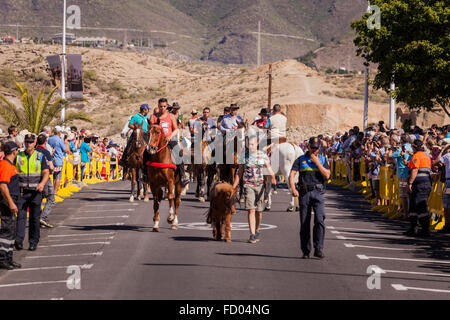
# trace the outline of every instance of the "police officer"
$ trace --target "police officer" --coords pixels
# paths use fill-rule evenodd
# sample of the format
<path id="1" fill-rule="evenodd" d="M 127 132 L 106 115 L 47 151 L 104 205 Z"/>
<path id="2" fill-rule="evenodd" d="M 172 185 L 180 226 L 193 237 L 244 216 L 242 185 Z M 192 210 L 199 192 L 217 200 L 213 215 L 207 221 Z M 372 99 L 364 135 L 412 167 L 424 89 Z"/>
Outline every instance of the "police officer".
<path id="1" fill-rule="evenodd" d="M 325 257 L 322 251 L 323 247 L 325 232 L 325 208 L 324 204 L 325 184 L 330 176 L 330 169 L 328 159 L 323 155 L 319 153 L 320 149 L 320 139 L 316 137 L 312 137 L 309 141 L 307 153 L 296 160 L 290 173 L 289 180 L 290 186 L 294 196 L 299 198 L 301 227 L 300 232 L 300 243 L 304 260 L 310 257 L 311 248 L 310 223 L 312 210 L 313 208 L 315 213 L 314 217 L 313 244 L 315 249 L 314 256 L 320 259 Z M 295 185 L 295 176 L 299 173 L 298 185 Z"/>
<path id="2" fill-rule="evenodd" d="M 23 250 L 23 241 L 25 237 L 25 233 L 27 216 L 27 211 L 29 208 L 29 251 L 35 251 L 40 237 L 40 218 L 42 198 L 42 193 L 49 178 L 49 167 L 43 154 L 35 150 L 36 138 L 33 134 L 27 134 L 24 139 L 25 145 L 25 150 L 19 152 L 16 161 L 16 168 L 19 176 L 20 192 L 20 196 L 18 205 L 17 232 L 15 246 L 17 250 Z"/>
<path id="3" fill-rule="evenodd" d="M 0 268 L 10 270 L 21 267 L 21 265 L 13 261 L 13 251 L 16 232 L 16 215 L 18 211 L 18 207 L 17 207 L 20 194 L 19 180 L 14 162 L 16 158 L 19 148 L 16 143 L 12 141 L 7 141 L 3 147 L 5 158 L 0 163 L 0 192 L 1 190 L 0 203 L 1 224 L 0 233 Z"/>
<path id="4" fill-rule="evenodd" d="M 410 204 L 409 208 L 410 228 L 405 233 L 405 235 L 410 236 L 420 235 L 426 237 L 430 236 L 429 225 L 428 198 L 431 192 L 432 187 L 431 172 L 431 160 L 424 151 L 423 141 L 416 139 L 412 146 L 414 154 L 409 163 L 410 173 L 408 184 L 408 191 L 410 194 Z M 419 234 L 417 234 L 417 226 L 418 220 L 422 227 Z"/>

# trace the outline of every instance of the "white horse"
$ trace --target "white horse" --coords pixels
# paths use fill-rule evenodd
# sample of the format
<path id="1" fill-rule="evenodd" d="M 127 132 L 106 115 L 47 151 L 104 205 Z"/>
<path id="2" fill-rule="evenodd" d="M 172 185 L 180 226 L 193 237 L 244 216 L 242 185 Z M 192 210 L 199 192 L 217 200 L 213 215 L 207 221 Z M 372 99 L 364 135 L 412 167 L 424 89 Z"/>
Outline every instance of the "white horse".
<path id="1" fill-rule="evenodd" d="M 129 137 L 132 131 L 133 130 L 129 128 L 129 124 L 133 116 L 130 116 L 127 120 L 125 124 L 121 133 L 121 137 L 128 140 Z"/>
<path id="2" fill-rule="evenodd" d="M 292 191 L 290 188 L 288 180 L 289 178 L 290 172 L 294 163 L 298 158 L 304 154 L 303 150 L 297 145 L 289 143 L 284 143 L 273 146 L 271 158 L 272 167 L 276 176 L 284 176 L 286 182 L 288 186 L 289 190 L 292 195 Z M 268 184 L 270 185 L 265 188 L 268 190 L 266 210 L 270 210 L 272 203 L 272 191 L 271 183 Z M 295 208 L 295 197 L 291 196 L 291 200 L 288 208 L 287 209 L 288 212 L 293 212 Z"/>

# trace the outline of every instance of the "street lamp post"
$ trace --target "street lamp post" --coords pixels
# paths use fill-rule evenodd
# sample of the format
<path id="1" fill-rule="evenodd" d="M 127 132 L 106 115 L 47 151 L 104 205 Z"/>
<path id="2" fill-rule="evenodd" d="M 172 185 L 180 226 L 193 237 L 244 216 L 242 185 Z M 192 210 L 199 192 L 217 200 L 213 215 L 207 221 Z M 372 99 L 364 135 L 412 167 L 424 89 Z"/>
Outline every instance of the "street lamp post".
<path id="1" fill-rule="evenodd" d="M 364 107 L 363 124 L 363 128 L 364 130 L 367 129 L 368 125 L 368 88 L 369 68 L 369 64 L 366 57 L 366 60 L 364 64 L 365 68 L 365 86 L 364 103 Z M 368 5 L 367 12 L 370 13 L 370 1 L 368 1 Z"/>
<path id="2" fill-rule="evenodd" d="M 62 47 L 62 64 L 61 85 L 61 97 L 64 101 L 66 99 L 65 86 L 65 81 L 66 65 L 65 66 L 66 49 L 66 0 L 64 0 L 64 5 L 63 22 L 63 26 Z M 61 120 L 64 126 L 65 120 L 65 107 L 64 105 L 61 111 Z"/>

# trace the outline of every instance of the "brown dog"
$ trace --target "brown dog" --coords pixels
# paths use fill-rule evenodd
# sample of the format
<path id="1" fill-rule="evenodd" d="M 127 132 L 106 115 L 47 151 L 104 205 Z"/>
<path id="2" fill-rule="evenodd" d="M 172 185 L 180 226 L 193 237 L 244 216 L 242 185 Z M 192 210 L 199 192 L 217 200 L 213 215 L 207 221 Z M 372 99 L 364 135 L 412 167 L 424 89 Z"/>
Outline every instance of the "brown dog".
<path id="1" fill-rule="evenodd" d="M 231 242 L 231 220 L 232 214 L 236 212 L 234 207 L 236 190 L 234 190 L 231 184 L 224 182 L 218 182 L 211 187 L 210 194 L 210 208 L 208 213 L 207 222 L 208 224 L 212 224 L 213 232 L 213 237 L 218 241 L 223 239 L 227 242 Z"/>

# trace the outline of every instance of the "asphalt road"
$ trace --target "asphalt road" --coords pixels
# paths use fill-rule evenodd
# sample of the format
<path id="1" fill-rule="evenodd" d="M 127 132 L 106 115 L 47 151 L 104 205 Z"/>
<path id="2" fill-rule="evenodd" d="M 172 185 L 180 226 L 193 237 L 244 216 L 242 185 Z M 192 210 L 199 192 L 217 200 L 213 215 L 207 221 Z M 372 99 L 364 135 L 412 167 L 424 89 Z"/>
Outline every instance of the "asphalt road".
<path id="1" fill-rule="evenodd" d="M 92 184 L 56 206 L 50 220 L 58 226 L 53 229 L 42 229 L 41 240 L 37 252 L 25 251 L 15 252 L 15 259 L 24 266 L 17 271 L 0 271 L 0 299 L 132 299 L 197 300 L 212 299 L 223 300 L 375 299 L 450 299 L 450 237 L 434 234 L 431 239 L 409 238 L 402 235 L 407 226 L 404 222 L 390 221 L 369 210 L 369 205 L 358 195 L 346 190 L 330 187 L 326 199 L 327 229 L 324 252 L 325 259 L 301 260 L 298 213 L 285 213 L 289 199 L 285 190 L 280 190 L 273 198 L 272 212 L 264 213 L 261 240 L 258 244 L 248 244 L 247 213 L 241 209 L 233 218 L 232 243 L 213 241 L 211 232 L 205 224 L 205 214 L 209 203 L 199 203 L 190 192 L 182 201 L 179 217 L 180 230 L 170 230 L 166 220 L 168 213 L 168 201 L 162 203 L 161 233 L 152 232 L 153 218 L 152 201 L 128 203 L 129 182 Z M 79 279 L 79 289 L 66 283 L 68 279 Z M 376 272 L 367 273 L 370 266 L 376 266 Z M 368 289 L 368 282 L 374 286 L 380 288 Z M 25 249 L 29 246 L 25 238 Z"/>

